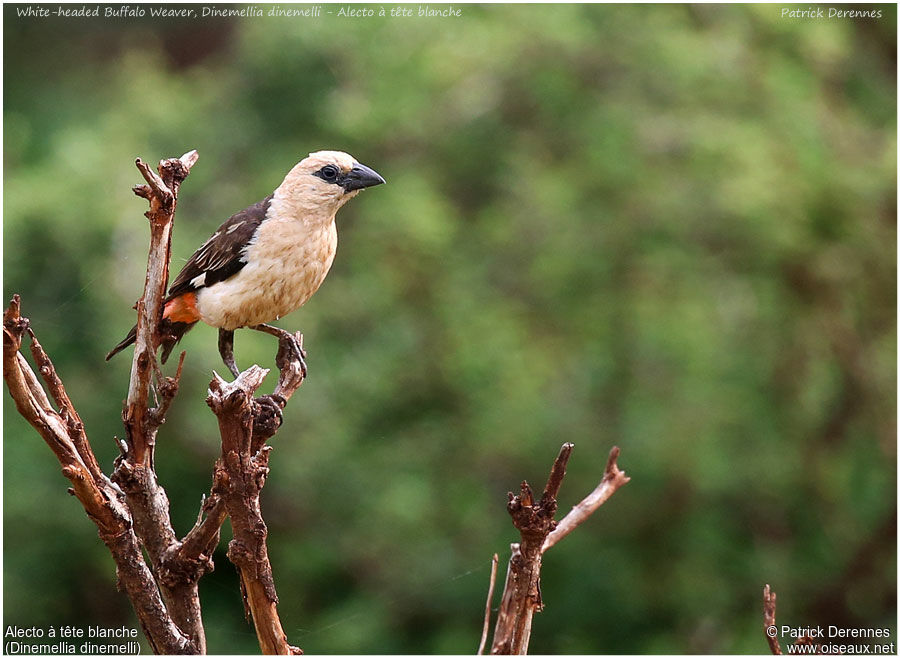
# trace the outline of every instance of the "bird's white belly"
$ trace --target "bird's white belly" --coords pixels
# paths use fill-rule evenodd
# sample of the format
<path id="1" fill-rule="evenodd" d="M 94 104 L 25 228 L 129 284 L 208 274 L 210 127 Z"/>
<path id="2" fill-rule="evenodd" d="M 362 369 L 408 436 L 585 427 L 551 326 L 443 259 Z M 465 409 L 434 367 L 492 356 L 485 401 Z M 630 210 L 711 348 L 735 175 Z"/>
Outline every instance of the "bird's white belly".
<path id="1" fill-rule="evenodd" d="M 248 262 L 238 273 L 226 280 L 200 290 L 197 296 L 197 306 L 203 321 L 213 326 L 229 330 L 273 321 L 292 312 L 304 304 L 319 288 L 332 264 L 336 246 L 336 234 L 333 223 L 329 230 L 323 231 L 321 236 L 297 235 L 293 227 L 268 226 L 267 235 L 261 236 L 247 250 Z"/>

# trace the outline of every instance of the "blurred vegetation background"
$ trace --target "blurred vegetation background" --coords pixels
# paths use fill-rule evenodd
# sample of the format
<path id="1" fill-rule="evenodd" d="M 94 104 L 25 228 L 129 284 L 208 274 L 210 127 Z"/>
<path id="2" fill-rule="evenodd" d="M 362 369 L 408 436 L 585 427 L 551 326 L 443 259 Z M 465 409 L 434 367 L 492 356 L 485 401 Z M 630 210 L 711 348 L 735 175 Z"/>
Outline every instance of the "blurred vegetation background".
<path id="1" fill-rule="evenodd" d="M 505 564 L 515 533 L 505 509 L 506 494 L 524 478 L 541 487 L 562 441 L 577 444 L 561 495 L 561 513 L 597 485 L 610 447 L 621 446 L 620 464 L 633 479 L 592 520 L 547 554 L 543 577 L 544 612 L 534 619 L 533 653 L 763 653 L 761 588 L 769 582 L 778 593 L 781 624 L 896 628 L 896 5 L 877 5 L 882 19 L 789 20 L 778 5 L 463 5 L 460 18 L 342 18 L 333 4 L 318 18 L 138 19 L 19 18 L 8 4 L 4 8 L 4 300 L 16 292 L 76 402 L 102 464 L 111 468 L 131 357 L 102 358 L 130 327 L 142 285 L 148 239 L 134 158 L 155 162 L 197 148 L 201 159 L 182 189 L 174 239 L 174 270 L 227 216 L 267 195 L 297 161 L 317 149 L 344 149 L 385 176 L 389 184 L 367 192 L 339 213 L 340 248 L 329 279 L 306 307 L 278 324 L 304 330 L 311 375 L 287 410 L 263 499 L 283 623 L 291 641 L 311 653 L 468 653 L 477 648 L 492 552 Z M 136 625 L 128 600 L 116 591 L 114 566 L 45 446 L 4 396 L 4 625 Z M 181 344 L 188 351 L 182 388 L 162 431 L 156 460 L 180 534 L 193 524 L 218 448 L 216 422 L 203 401 L 213 368 L 222 373 L 214 330 L 200 325 Z M 211 653 L 259 651 L 242 609 L 236 576 L 224 553 L 228 531 L 201 590 Z M 277 345 L 268 335 L 238 332 L 237 364 L 272 366 Z"/>

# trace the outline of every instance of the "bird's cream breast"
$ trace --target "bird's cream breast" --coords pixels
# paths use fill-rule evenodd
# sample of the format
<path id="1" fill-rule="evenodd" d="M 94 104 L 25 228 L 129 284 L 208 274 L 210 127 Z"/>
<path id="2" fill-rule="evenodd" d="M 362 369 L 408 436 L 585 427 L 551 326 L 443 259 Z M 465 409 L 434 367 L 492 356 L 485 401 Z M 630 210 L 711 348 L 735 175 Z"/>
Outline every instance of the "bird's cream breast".
<path id="1" fill-rule="evenodd" d="M 264 221 L 244 252 L 247 264 L 231 278 L 199 291 L 197 302 L 202 319 L 208 324 L 229 330 L 273 321 L 299 308 L 317 291 L 332 265 L 337 245 L 337 232 L 332 216 L 329 221 L 317 224 L 301 220 L 271 217 Z"/>

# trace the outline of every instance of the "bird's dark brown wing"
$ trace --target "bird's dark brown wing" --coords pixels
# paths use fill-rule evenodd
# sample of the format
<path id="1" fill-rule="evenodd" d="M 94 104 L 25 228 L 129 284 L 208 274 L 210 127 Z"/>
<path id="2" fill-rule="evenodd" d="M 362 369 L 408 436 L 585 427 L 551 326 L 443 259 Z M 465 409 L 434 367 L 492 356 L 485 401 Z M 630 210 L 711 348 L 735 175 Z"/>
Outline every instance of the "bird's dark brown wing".
<path id="1" fill-rule="evenodd" d="M 269 195 L 261 201 L 235 214 L 221 225 L 218 229 L 189 259 L 173 282 L 169 290 L 167 301 L 185 293 L 195 291 L 231 277 L 243 268 L 246 262 L 242 253 L 266 215 L 273 195 Z"/>

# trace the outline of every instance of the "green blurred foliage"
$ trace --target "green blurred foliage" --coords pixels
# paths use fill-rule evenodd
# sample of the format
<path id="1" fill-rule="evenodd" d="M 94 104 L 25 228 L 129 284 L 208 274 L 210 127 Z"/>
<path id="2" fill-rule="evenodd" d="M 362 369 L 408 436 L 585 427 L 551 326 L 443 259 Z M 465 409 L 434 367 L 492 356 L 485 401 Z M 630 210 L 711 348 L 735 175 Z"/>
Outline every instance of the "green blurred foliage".
<path id="1" fill-rule="evenodd" d="M 182 190 L 174 240 L 174 269 L 228 216 L 272 191 L 293 164 L 314 149 L 343 149 L 386 176 L 388 185 L 366 192 L 341 212 L 339 254 L 326 284 L 306 307 L 279 324 L 304 331 L 311 376 L 288 408 L 263 498 L 282 617 L 290 639 L 310 653 L 467 653 L 477 647 L 492 552 L 505 556 L 516 535 L 505 510 L 506 493 L 524 478 L 540 487 L 563 440 L 577 444 L 560 499 L 563 511 L 596 486 L 611 445 L 622 447 L 621 466 L 634 478 L 594 518 L 546 555 L 543 582 L 544 612 L 534 620 L 534 653 L 762 653 L 761 590 L 768 581 L 778 592 L 783 623 L 896 628 L 896 5 L 878 5 L 882 19 L 786 20 L 777 6 L 464 5 L 460 18 L 175 19 L 24 19 L 4 8 L 4 297 L 16 292 L 76 402 L 102 464 L 111 468 L 130 362 L 126 354 L 104 365 L 103 355 L 131 326 L 146 257 L 145 203 L 129 191 L 140 179 L 133 158 L 153 161 L 197 148 L 202 156 Z M 4 625 L 135 625 L 129 603 L 115 588 L 114 565 L 60 474 L 55 458 L 4 397 Z M 192 525 L 217 452 L 216 422 L 203 401 L 212 369 L 222 372 L 213 329 L 200 326 L 181 343 L 188 353 L 182 387 L 159 440 L 158 469 L 180 534 Z M 221 549 L 201 589 L 211 652 L 258 651 L 243 614 L 234 571 Z M 271 366 L 276 348 L 269 336 L 238 332 L 237 363 Z"/>

